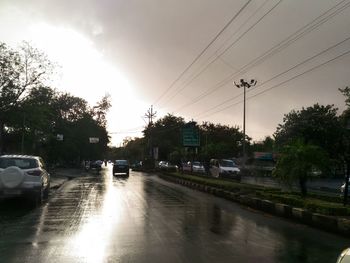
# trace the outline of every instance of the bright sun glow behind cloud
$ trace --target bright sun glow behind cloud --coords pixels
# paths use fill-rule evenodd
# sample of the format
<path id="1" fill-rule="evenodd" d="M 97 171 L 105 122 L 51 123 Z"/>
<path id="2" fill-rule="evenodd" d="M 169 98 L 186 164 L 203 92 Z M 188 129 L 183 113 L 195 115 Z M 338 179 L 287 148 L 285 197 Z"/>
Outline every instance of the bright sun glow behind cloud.
<path id="1" fill-rule="evenodd" d="M 69 92 L 74 95 L 86 99 L 91 106 L 103 97 L 107 92 L 112 98 L 112 107 L 108 116 L 108 129 L 110 132 L 131 131 L 131 134 L 124 133 L 120 133 L 112 135 L 112 144 L 117 145 L 122 141 L 122 138 L 129 135 L 133 137 L 141 134 L 134 131 L 130 127 L 139 127 L 144 124 L 141 118 L 147 107 L 144 103 L 137 98 L 135 90 L 133 86 L 126 77 L 100 53 L 89 39 L 73 30 L 61 27 L 55 27 L 45 24 L 35 24 L 28 27 L 28 35 L 23 39 L 31 42 L 35 46 L 47 54 L 51 60 L 59 64 L 59 73 L 52 85 L 59 90 Z"/>

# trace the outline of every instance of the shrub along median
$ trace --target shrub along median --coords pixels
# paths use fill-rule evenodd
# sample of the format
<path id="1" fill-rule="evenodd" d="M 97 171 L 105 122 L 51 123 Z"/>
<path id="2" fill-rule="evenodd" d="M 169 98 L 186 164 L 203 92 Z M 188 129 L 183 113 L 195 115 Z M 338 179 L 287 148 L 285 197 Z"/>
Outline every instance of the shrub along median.
<path id="1" fill-rule="evenodd" d="M 164 179 L 219 196 L 266 212 L 285 217 L 320 228 L 334 232 L 340 233 L 349 236 L 350 234 L 350 221 L 347 216 L 350 216 L 350 208 L 343 206 L 341 197 L 314 194 L 310 194 L 308 197 L 304 198 L 297 192 L 285 192 L 277 188 L 258 186 L 232 181 L 208 177 L 167 172 L 163 172 L 159 175 Z"/>

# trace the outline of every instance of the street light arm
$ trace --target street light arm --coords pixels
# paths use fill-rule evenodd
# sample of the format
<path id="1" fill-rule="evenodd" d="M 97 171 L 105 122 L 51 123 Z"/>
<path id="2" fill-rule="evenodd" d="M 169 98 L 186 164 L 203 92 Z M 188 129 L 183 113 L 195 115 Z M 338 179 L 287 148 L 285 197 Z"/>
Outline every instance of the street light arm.
<path id="1" fill-rule="evenodd" d="M 238 88 L 242 87 L 234 81 L 234 85 Z"/>

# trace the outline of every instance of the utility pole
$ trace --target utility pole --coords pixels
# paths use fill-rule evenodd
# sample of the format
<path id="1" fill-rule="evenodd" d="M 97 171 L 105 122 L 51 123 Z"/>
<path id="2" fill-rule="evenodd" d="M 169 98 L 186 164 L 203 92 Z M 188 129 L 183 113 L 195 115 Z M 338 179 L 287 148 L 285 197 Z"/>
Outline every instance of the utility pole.
<path id="1" fill-rule="evenodd" d="M 349 146 L 349 135 L 348 133 L 350 129 L 350 120 L 347 120 L 345 133 L 344 133 L 343 137 L 344 143 L 346 146 L 344 155 L 345 159 L 346 174 L 345 175 L 345 184 L 344 191 L 343 202 L 344 206 L 346 206 L 348 202 L 349 183 L 350 173 L 350 165 Z"/>
<path id="2" fill-rule="evenodd" d="M 148 118 L 148 126 L 150 130 L 150 137 L 149 141 L 150 155 L 153 160 L 154 155 L 153 152 L 153 138 L 152 134 L 153 118 L 155 118 L 157 112 L 153 112 L 153 105 L 151 105 L 151 108 L 146 111 L 145 117 Z"/>
<path id="3" fill-rule="evenodd" d="M 145 115 L 145 116 L 148 120 L 148 125 L 152 125 L 153 123 L 153 118 L 155 118 L 157 113 L 158 112 L 153 112 L 153 105 L 151 105 L 151 108 L 147 110 L 146 114 Z"/>
<path id="4" fill-rule="evenodd" d="M 243 167 L 245 167 L 246 157 L 246 141 L 245 143 L 246 137 L 245 127 L 246 103 L 246 89 L 256 85 L 257 81 L 253 79 L 250 80 L 250 82 L 243 80 L 245 79 L 240 79 L 240 83 L 238 83 L 234 82 L 234 85 L 238 88 L 243 88 L 244 92 L 244 98 L 243 103 L 244 101 L 243 110 L 243 140 L 242 144 L 243 148 Z"/>

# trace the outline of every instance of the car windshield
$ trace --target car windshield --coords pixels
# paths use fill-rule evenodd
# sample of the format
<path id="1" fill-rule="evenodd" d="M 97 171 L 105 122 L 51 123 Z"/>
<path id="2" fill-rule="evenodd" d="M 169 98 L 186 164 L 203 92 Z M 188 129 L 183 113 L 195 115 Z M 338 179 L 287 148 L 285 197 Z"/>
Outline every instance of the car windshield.
<path id="1" fill-rule="evenodd" d="M 201 163 L 199 162 L 193 162 L 193 166 L 201 166 Z"/>
<path id="2" fill-rule="evenodd" d="M 218 163 L 220 163 L 220 166 L 225 167 L 234 167 L 236 166 L 234 162 L 230 160 L 222 160 Z"/>
<path id="3" fill-rule="evenodd" d="M 128 165 L 128 162 L 125 160 L 116 160 L 115 163 L 117 165 Z"/>
<path id="4" fill-rule="evenodd" d="M 11 166 L 15 166 L 20 168 L 23 169 L 29 169 L 36 168 L 38 167 L 38 163 L 35 159 L 23 158 L 0 158 L 0 168 L 4 169 Z"/>

